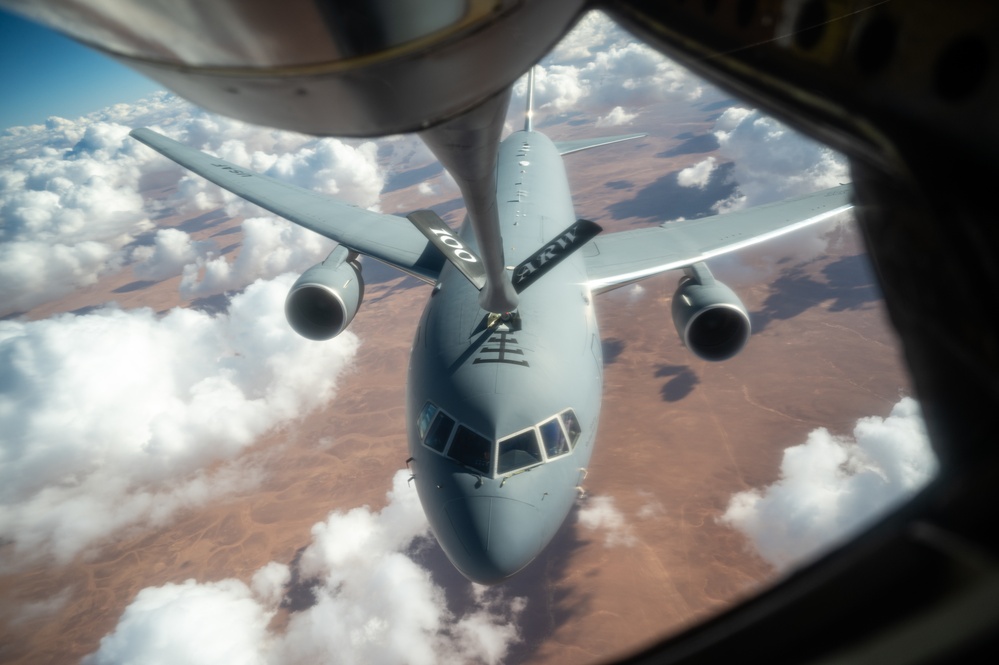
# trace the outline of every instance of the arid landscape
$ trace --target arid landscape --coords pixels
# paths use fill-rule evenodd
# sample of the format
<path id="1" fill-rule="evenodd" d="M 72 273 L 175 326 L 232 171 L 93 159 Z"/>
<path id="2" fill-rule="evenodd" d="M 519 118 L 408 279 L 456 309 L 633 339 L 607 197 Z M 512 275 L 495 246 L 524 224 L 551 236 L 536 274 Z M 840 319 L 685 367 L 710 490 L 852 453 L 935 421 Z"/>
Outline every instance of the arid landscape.
<path id="1" fill-rule="evenodd" d="M 508 663 L 581 663 L 623 655 L 721 610 L 775 580 L 774 568 L 756 554 L 744 535 L 719 520 L 733 494 L 776 481 L 783 452 L 820 427 L 848 435 L 859 417 L 884 416 L 907 390 L 907 378 L 860 242 L 850 222 L 825 224 L 712 263 L 716 276 L 738 292 L 752 315 L 754 333 L 744 354 L 718 365 L 696 359 L 680 345 L 668 309 L 678 276 L 669 273 L 597 298 L 605 355 L 604 401 L 596 447 L 579 507 L 609 517 L 591 522 L 572 514 L 549 549 L 500 590 L 505 597 L 527 599 L 517 621 L 520 637 L 505 656 Z M 366 267 L 366 300 L 351 327 L 361 344 L 330 405 L 266 434 L 236 460 L 256 478 L 221 499 L 183 509 L 163 527 L 133 526 L 62 565 L 43 557 L 0 577 L 0 661 L 19 664 L 72 663 L 95 651 L 142 588 L 192 580 L 202 583 L 231 578 L 246 581 L 270 560 L 293 566 L 312 537 L 311 527 L 333 510 L 384 507 L 394 472 L 405 467 L 405 383 L 409 345 L 429 288 L 375 264 Z M 608 232 L 677 217 L 703 214 L 736 186 L 722 167 L 704 188 L 681 187 L 676 174 L 715 153 L 710 131 L 726 100 L 717 97 L 696 105 L 658 105 L 632 126 L 606 131 L 569 120 L 539 128 L 560 139 L 650 129 L 649 138 L 566 158 L 579 215 L 600 222 Z M 178 294 L 179 276 L 155 282 L 140 280 L 128 266 L 69 296 L 26 312 L 27 319 L 42 319 L 60 312 L 82 313 L 113 300 L 122 308 L 150 307 L 159 312 L 181 305 L 222 312 L 228 300 L 223 294 L 185 303 Z M 163 215 L 156 224 L 183 228 L 196 240 L 213 240 L 225 255 L 239 253 L 240 221 L 221 210 L 197 216 Z M 408 553 L 443 589 L 453 613 L 468 601 L 468 584 L 451 566 L 435 543 L 425 544 Z M 443 176 L 429 164 L 410 164 L 413 178 L 399 180 L 382 195 L 381 210 L 395 214 L 429 203 L 414 194 L 425 173 L 438 182 Z M 294 578 L 269 629 L 280 632 L 292 615 L 310 603 L 309 580 Z M 451 189 L 442 186 L 433 205 L 455 224 L 464 212 Z M 143 195 L 150 201 L 166 197 L 179 174 L 147 179 Z"/>

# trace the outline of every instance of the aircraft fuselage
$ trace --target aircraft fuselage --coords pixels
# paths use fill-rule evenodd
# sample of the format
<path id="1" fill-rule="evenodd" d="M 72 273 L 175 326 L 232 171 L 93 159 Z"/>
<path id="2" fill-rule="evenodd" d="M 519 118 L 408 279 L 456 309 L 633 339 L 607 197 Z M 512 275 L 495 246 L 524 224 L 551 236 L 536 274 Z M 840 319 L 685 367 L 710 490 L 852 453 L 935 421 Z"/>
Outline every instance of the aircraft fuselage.
<path id="1" fill-rule="evenodd" d="M 577 252 L 521 293 L 516 319 L 490 325 L 489 313 L 480 308 L 477 290 L 452 265 L 446 265 L 423 313 L 413 344 L 408 378 L 407 431 L 414 481 L 433 531 L 450 560 L 466 577 L 481 583 L 497 583 L 522 569 L 543 550 L 565 520 L 574 503 L 592 451 L 600 407 L 602 380 L 602 350 L 581 252 Z M 497 168 L 497 198 L 505 258 L 514 267 L 576 221 L 562 158 L 553 143 L 541 133 L 522 131 L 510 135 L 500 146 Z M 456 240 L 476 251 L 475 240 L 466 223 Z"/>

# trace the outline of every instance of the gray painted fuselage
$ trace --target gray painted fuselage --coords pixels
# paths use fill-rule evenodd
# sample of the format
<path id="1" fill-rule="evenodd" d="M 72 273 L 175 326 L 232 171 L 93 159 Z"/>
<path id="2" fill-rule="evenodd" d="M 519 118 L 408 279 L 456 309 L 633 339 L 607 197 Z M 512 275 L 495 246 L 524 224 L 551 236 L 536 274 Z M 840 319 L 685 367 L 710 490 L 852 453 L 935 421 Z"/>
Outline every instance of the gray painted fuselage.
<path id="1" fill-rule="evenodd" d="M 413 344 L 408 380 L 407 431 L 415 484 L 434 533 L 448 557 L 465 576 L 480 583 L 497 583 L 522 569 L 542 551 L 565 520 L 574 503 L 592 451 L 600 407 L 602 380 L 602 351 L 581 251 L 574 253 L 521 294 L 518 310 L 519 322 L 488 327 L 488 313 L 481 309 L 477 291 L 451 264 L 446 266 L 422 316 Z M 505 255 L 509 264 L 515 266 L 576 221 L 561 155 L 551 141 L 539 132 L 512 133 L 501 145 L 497 165 L 497 199 Z M 579 422 L 580 434 L 571 452 L 507 474 L 497 473 L 496 441 L 540 424 L 571 408 Z M 429 402 L 459 423 L 492 442 L 489 466 L 474 469 L 424 445 L 416 420 Z M 466 224 L 459 236 L 468 247 L 476 248 Z"/>

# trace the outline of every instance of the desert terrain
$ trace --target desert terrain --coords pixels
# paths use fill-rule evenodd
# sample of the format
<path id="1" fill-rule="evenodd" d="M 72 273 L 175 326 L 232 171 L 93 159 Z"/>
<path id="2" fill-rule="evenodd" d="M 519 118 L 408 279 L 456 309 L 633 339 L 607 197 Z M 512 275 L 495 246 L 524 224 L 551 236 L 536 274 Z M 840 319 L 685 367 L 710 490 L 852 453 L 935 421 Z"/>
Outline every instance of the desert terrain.
<path id="1" fill-rule="evenodd" d="M 596 447 L 580 506 L 609 497 L 625 521 L 616 528 L 586 529 L 572 514 L 549 549 L 504 586 L 504 593 L 528 599 L 519 621 L 521 640 L 506 657 L 506 663 L 593 663 L 627 653 L 716 612 L 773 581 L 776 572 L 752 551 L 743 535 L 718 521 L 733 493 L 776 481 L 782 452 L 819 427 L 848 434 L 859 417 L 886 414 L 908 388 L 906 375 L 858 236 L 849 225 L 830 224 L 820 230 L 829 240 L 823 253 L 802 252 L 794 238 L 711 264 L 717 276 L 739 293 L 753 318 L 754 333 L 744 354 L 717 365 L 698 360 L 682 347 L 670 319 L 669 304 L 678 276 L 670 273 L 600 296 L 597 303 L 605 354 L 604 401 Z M 405 466 L 405 381 L 409 346 L 429 287 L 377 266 L 368 267 L 365 301 L 351 328 L 361 340 L 361 348 L 329 407 L 262 437 L 246 454 L 246 463 L 265 470 L 256 487 L 186 511 L 162 529 L 133 528 L 63 566 L 43 560 L 0 578 L 0 661 L 19 664 L 71 663 L 94 651 L 141 588 L 194 579 L 200 582 L 249 577 L 269 560 L 290 564 L 310 540 L 310 528 L 334 509 L 383 505 L 393 472 Z M 566 158 L 579 216 L 594 219 L 611 231 L 653 222 L 656 216 L 696 215 L 734 186 L 720 178 L 711 191 L 680 191 L 675 173 L 705 158 L 715 147 L 706 136 L 719 107 L 707 103 L 675 113 L 665 106 L 648 115 L 654 131 L 648 138 Z M 71 296 L 28 312 L 27 318 L 44 318 L 60 312 L 83 312 L 112 300 L 125 307 L 225 309 L 225 295 L 185 304 L 178 295 L 179 276 L 154 283 L 137 280 L 128 267 Z M 231 256 L 239 251 L 239 221 L 220 210 L 191 218 L 166 214 L 156 223 L 186 229 L 196 240 L 213 239 Z M 465 601 L 467 584 L 435 545 L 411 553 L 433 576 L 455 608 Z M 384 194 L 382 211 L 407 211 L 419 179 Z M 600 130 L 570 121 L 541 129 L 560 139 L 591 136 Z M 452 195 L 433 202 L 449 222 L 459 222 L 463 211 Z M 146 198 L 162 197 L 173 184 L 167 180 L 146 182 Z M 277 631 L 297 605 L 289 601 L 271 626 Z M 668 213 L 678 199 L 684 213 Z"/>

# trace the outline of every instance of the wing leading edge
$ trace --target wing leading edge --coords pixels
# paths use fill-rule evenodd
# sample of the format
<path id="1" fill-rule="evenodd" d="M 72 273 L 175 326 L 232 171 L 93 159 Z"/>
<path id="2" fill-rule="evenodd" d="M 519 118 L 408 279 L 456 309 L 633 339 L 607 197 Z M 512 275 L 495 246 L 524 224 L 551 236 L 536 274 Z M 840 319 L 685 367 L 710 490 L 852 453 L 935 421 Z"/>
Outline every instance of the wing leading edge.
<path id="1" fill-rule="evenodd" d="M 646 137 L 646 133 L 632 134 L 574 140 L 560 141 L 553 142 L 562 156 L 593 148 L 631 140 Z"/>
<path id="2" fill-rule="evenodd" d="M 186 146 L 146 128 L 132 130 L 131 136 L 195 173 L 253 203 L 297 224 L 331 239 L 356 252 L 383 262 L 430 283 L 436 282 L 445 258 L 407 219 L 373 212 L 353 206 L 324 195 L 297 187 L 254 172 Z"/>
<path id="3" fill-rule="evenodd" d="M 676 269 L 776 237 L 802 227 L 822 221 L 851 208 L 851 185 L 843 185 L 802 197 L 717 216 L 678 222 L 669 222 L 659 226 L 607 234 L 594 239 L 584 250 L 590 288 L 598 294 L 663 272 Z"/>

